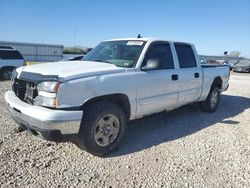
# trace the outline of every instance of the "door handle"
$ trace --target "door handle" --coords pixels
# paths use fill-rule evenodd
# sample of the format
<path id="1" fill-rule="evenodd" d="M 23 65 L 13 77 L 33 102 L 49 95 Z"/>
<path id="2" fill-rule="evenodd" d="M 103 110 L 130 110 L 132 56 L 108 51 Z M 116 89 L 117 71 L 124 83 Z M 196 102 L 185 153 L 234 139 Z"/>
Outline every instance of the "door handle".
<path id="1" fill-rule="evenodd" d="M 175 81 L 176 80 L 178 80 L 178 75 L 177 74 L 173 74 L 171 77 L 171 79 Z"/>
<path id="2" fill-rule="evenodd" d="M 194 73 L 194 77 L 197 78 L 199 78 L 199 73 Z"/>

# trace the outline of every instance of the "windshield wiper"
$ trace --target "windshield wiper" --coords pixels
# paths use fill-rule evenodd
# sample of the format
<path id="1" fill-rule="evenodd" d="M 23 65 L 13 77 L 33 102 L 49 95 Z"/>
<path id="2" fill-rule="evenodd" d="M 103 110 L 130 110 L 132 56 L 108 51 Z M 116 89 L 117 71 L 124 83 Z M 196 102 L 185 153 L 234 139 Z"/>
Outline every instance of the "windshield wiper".
<path id="1" fill-rule="evenodd" d="M 100 62 L 107 63 L 111 64 L 109 61 L 97 59 L 98 60 L 90 60 L 93 61 Z"/>

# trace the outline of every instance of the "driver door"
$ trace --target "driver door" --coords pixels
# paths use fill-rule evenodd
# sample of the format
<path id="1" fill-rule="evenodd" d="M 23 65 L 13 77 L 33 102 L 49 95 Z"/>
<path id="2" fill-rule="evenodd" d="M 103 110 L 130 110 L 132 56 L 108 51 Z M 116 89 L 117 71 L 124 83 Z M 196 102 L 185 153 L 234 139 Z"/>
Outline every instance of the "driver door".
<path id="1" fill-rule="evenodd" d="M 140 71 L 137 77 L 138 78 L 137 83 L 138 87 L 137 94 L 137 115 L 139 116 L 146 115 L 158 112 L 165 110 L 174 108 L 177 104 L 178 98 L 178 88 L 179 90 L 178 72 L 175 68 L 171 50 L 169 42 L 155 42 L 150 45 L 146 54 L 142 67 L 146 65 L 147 61 L 150 59 L 154 59 L 160 61 L 160 66 L 156 69 L 144 71 Z"/>

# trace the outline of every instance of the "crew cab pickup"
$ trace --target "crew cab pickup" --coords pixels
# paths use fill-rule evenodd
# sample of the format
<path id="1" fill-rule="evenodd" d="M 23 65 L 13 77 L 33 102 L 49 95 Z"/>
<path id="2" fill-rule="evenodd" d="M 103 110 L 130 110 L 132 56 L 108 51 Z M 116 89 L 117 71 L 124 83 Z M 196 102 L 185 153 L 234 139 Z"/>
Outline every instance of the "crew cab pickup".
<path id="1" fill-rule="evenodd" d="M 218 106 L 220 93 L 228 88 L 230 72 L 228 65 L 201 65 L 194 45 L 188 43 L 167 41 L 163 40 L 146 38 L 132 38 L 103 41 L 84 57 L 83 61 L 47 63 L 17 68 L 12 75 L 12 90 L 6 92 L 5 97 L 9 111 L 14 120 L 22 127 L 48 140 L 62 141 L 74 139 L 79 147 L 95 155 L 102 156 L 112 151 L 120 143 L 125 131 L 127 121 L 166 110 L 171 110 L 190 103 L 200 103 L 201 109 L 210 112 L 214 112 Z"/>

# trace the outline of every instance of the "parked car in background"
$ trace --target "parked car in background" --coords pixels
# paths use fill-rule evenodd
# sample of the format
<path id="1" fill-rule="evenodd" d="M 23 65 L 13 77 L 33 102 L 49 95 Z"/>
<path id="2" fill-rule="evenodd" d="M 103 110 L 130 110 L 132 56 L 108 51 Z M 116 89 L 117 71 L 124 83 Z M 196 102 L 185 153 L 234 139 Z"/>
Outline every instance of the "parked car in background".
<path id="1" fill-rule="evenodd" d="M 205 59 L 201 59 L 200 62 L 201 66 L 203 64 L 207 64 L 207 60 Z"/>
<path id="2" fill-rule="evenodd" d="M 233 67 L 233 71 L 236 72 L 250 72 L 250 60 L 241 60 Z"/>
<path id="3" fill-rule="evenodd" d="M 225 62 L 229 65 L 230 70 L 232 70 L 234 67 L 239 61 L 240 60 L 230 60 Z"/>
<path id="4" fill-rule="evenodd" d="M 222 61 L 210 59 L 211 60 L 207 60 L 207 64 L 212 64 L 219 65 L 223 65 L 224 63 L 224 61 Z"/>
<path id="5" fill-rule="evenodd" d="M 1 79 L 6 80 L 10 79 L 12 71 L 16 68 L 24 65 L 24 59 L 20 52 L 13 48 L 8 46 L 0 46 L 0 75 Z"/>
<path id="6" fill-rule="evenodd" d="M 85 55 L 76 55 L 78 56 L 67 57 L 61 60 L 62 61 L 75 61 L 82 60 Z"/>

